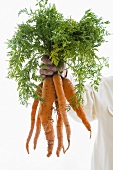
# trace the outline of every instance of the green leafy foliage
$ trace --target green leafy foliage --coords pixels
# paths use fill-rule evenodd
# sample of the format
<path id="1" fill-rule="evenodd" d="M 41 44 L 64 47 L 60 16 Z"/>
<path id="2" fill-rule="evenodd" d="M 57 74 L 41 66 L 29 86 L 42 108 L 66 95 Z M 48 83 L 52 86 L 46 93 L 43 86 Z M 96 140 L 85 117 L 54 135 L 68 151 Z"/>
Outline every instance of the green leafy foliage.
<path id="1" fill-rule="evenodd" d="M 8 50 L 9 61 L 8 78 L 16 80 L 18 84 L 19 98 L 22 104 L 28 104 L 29 97 L 36 98 L 42 100 L 36 92 L 37 83 L 43 80 L 41 78 L 38 74 L 39 69 L 41 68 L 40 61 L 41 57 L 46 54 L 49 58 L 56 66 L 60 67 L 63 63 L 67 63 L 67 69 L 70 68 L 76 83 L 77 97 L 81 103 L 82 98 L 81 96 L 84 90 L 84 84 L 87 79 L 90 80 L 91 84 L 95 86 L 96 90 L 98 87 L 98 85 L 101 78 L 101 71 L 103 67 L 108 65 L 106 58 L 97 55 L 98 48 L 101 44 L 105 42 L 105 37 L 109 35 L 106 29 L 106 25 L 109 24 L 109 21 L 103 21 L 101 17 L 96 16 L 90 9 L 86 11 L 84 15 L 78 23 L 73 18 L 65 18 L 62 14 L 57 11 L 55 4 L 51 5 L 47 0 L 37 1 L 36 7 L 37 9 L 33 11 L 32 9 L 28 10 L 24 9 L 19 12 L 19 15 L 25 13 L 28 17 L 26 22 L 18 25 L 14 34 L 11 39 L 7 41 L 9 52 Z"/>

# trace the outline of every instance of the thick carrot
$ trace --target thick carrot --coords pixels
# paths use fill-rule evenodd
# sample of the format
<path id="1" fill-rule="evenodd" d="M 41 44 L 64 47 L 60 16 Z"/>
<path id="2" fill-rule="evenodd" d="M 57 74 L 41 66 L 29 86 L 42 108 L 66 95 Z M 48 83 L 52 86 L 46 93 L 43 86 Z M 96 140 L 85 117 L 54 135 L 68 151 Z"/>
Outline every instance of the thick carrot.
<path id="1" fill-rule="evenodd" d="M 36 111 L 38 106 L 39 100 L 34 100 L 33 104 L 32 105 L 31 118 L 31 125 L 28 137 L 26 143 L 26 149 L 29 155 L 29 143 L 32 136 L 32 135 L 34 128 L 35 121 Z M 42 83 L 41 83 L 37 86 L 39 86 L 39 89 L 37 89 L 37 93 L 41 96 L 42 90 L 41 91 L 42 86 Z"/>
<path id="2" fill-rule="evenodd" d="M 56 154 L 59 158 L 60 155 L 60 152 L 62 148 L 64 151 L 63 140 L 63 123 L 61 115 L 59 109 L 58 105 L 58 101 L 56 100 L 55 102 L 58 119 L 57 117 L 57 124 L 56 128 L 57 130 L 57 134 L 58 144 Z"/>
<path id="3" fill-rule="evenodd" d="M 63 84 L 63 87 L 65 95 L 67 100 L 70 104 L 73 109 L 77 114 L 80 119 L 81 119 L 83 123 L 86 127 L 88 130 L 89 132 L 90 130 L 90 138 L 91 136 L 91 126 L 89 122 L 86 117 L 86 115 L 84 111 L 82 106 L 80 104 L 77 108 L 76 106 L 77 100 L 75 97 L 73 101 L 72 98 L 75 94 L 76 93 L 73 85 L 71 81 L 67 78 L 63 78 L 63 82 L 62 80 Z"/>
<path id="4" fill-rule="evenodd" d="M 53 103 L 55 100 L 56 92 L 55 94 L 55 89 L 52 77 L 46 77 L 43 82 L 42 92 L 42 96 L 41 96 L 44 100 L 44 102 L 40 101 L 40 105 L 38 114 L 39 114 L 41 122 L 42 125 L 45 132 L 47 143 L 48 141 L 48 150 L 47 157 L 51 156 L 53 150 L 54 142 L 54 135 L 53 122 L 52 117 Z"/>
<path id="5" fill-rule="evenodd" d="M 68 142 L 68 146 L 66 150 L 63 152 L 65 153 L 69 147 L 70 145 L 70 139 L 71 131 L 69 123 L 66 112 L 66 100 L 64 92 L 62 83 L 62 79 L 59 74 L 54 74 L 53 77 L 53 79 L 55 87 L 56 93 L 58 100 L 59 109 L 61 114 L 62 119 L 66 129 L 67 138 Z"/>

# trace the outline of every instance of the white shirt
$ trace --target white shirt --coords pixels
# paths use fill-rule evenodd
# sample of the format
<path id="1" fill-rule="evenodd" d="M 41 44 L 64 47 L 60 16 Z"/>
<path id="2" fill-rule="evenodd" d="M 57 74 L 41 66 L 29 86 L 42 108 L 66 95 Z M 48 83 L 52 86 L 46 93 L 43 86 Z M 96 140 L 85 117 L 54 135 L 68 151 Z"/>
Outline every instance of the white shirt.
<path id="1" fill-rule="evenodd" d="M 89 86 L 86 86 L 86 91 L 84 95 L 84 109 L 87 117 L 89 121 L 91 121 L 95 119 L 98 119 L 98 129 L 96 138 L 94 146 L 93 154 L 92 155 L 91 170 L 113 170 L 113 76 L 109 77 L 107 77 L 103 78 L 98 89 L 98 92 Z M 78 119 L 75 113 L 74 115 L 71 110 L 69 113 L 69 114 L 74 120 L 78 121 L 79 117 Z"/>

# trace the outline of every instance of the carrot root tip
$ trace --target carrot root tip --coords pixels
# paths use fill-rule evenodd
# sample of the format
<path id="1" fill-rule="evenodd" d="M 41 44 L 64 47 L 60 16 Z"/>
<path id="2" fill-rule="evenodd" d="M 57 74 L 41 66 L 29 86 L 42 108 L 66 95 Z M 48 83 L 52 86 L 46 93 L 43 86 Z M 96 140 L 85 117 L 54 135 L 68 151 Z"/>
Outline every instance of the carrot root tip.
<path id="1" fill-rule="evenodd" d="M 50 157 L 52 153 L 51 152 L 47 154 L 47 157 Z"/>
<path id="2" fill-rule="evenodd" d="M 29 153 L 29 147 L 27 142 L 26 144 L 26 148 L 28 155 Z"/>
<path id="3" fill-rule="evenodd" d="M 65 150 L 63 147 L 63 153 L 65 154 L 68 149 L 69 149 L 70 145 L 70 140 L 68 140 L 68 146 Z"/>
<path id="4" fill-rule="evenodd" d="M 27 148 L 27 153 L 30 154 L 29 150 Z"/>
<path id="5" fill-rule="evenodd" d="M 90 140 L 92 136 L 92 131 L 90 131 Z"/>

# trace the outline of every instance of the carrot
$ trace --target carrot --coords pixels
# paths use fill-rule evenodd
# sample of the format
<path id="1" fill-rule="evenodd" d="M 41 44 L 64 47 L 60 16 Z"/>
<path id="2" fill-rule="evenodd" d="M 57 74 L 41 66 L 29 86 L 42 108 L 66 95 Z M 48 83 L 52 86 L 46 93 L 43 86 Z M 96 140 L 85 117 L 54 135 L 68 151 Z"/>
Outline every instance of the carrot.
<path id="1" fill-rule="evenodd" d="M 61 115 L 59 109 L 58 105 L 58 101 L 56 100 L 55 102 L 57 114 L 58 115 L 57 122 L 57 128 L 56 126 L 57 132 L 58 145 L 57 149 L 56 154 L 59 158 L 60 155 L 60 152 L 62 148 L 64 151 L 63 140 L 63 123 Z"/>
<path id="2" fill-rule="evenodd" d="M 28 137 L 26 141 L 26 149 L 29 155 L 29 144 L 34 128 L 35 121 L 36 111 L 38 106 L 39 100 L 34 100 L 33 104 L 32 105 L 31 118 L 31 125 Z M 41 83 L 37 86 L 39 86 L 39 89 L 37 89 L 37 92 L 40 96 L 42 91 L 42 89 L 41 91 L 42 85 L 42 83 Z"/>
<path id="3" fill-rule="evenodd" d="M 84 111 L 82 106 L 80 104 L 77 108 L 76 106 L 77 100 L 76 96 L 73 101 L 72 99 L 73 95 L 74 97 L 76 92 L 73 85 L 69 79 L 65 78 L 61 78 L 61 76 L 57 73 L 56 73 L 52 76 L 48 76 L 43 80 L 43 84 L 38 85 L 43 88 L 41 89 L 43 90 L 37 90 L 37 93 L 41 92 L 40 93 L 40 97 L 44 99 L 44 101 L 40 101 L 40 102 L 36 123 L 36 130 L 34 140 L 34 149 L 36 149 L 37 142 L 41 129 L 41 125 L 42 125 L 44 130 L 47 142 L 48 148 L 47 158 L 48 157 L 50 157 L 53 151 L 55 135 L 54 134 L 53 121 L 52 117 L 53 103 L 55 102 L 58 119 L 57 120 L 57 126 L 56 124 L 57 134 L 58 145 L 57 147 L 56 154 L 59 158 L 60 154 L 62 148 L 64 153 L 66 153 L 70 146 L 70 141 L 71 131 L 68 119 L 66 112 L 66 100 L 68 101 L 73 109 L 77 114 L 80 119 L 81 119 L 83 123 L 90 132 L 90 138 L 91 136 L 91 127 L 87 119 Z M 29 144 L 33 131 L 35 122 L 35 118 L 37 107 L 39 102 L 38 100 L 34 100 L 34 102 L 32 106 L 31 119 L 31 126 L 28 137 L 26 143 L 26 147 L 28 154 L 29 152 Z M 68 145 L 66 149 L 64 149 L 63 140 L 63 124 L 64 124 L 66 131 Z"/>
<path id="4" fill-rule="evenodd" d="M 41 128 L 41 122 L 39 114 L 37 116 L 36 127 L 36 131 L 34 139 L 34 151 L 36 149 L 37 141 L 40 134 Z"/>
<path id="5" fill-rule="evenodd" d="M 54 74 L 53 76 L 53 80 L 55 87 L 56 93 L 58 100 L 59 109 L 61 114 L 62 119 L 66 129 L 67 138 L 68 142 L 68 146 L 66 150 L 65 149 L 64 154 L 68 149 L 70 145 L 70 139 L 71 131 L 69 123 L 66 112 L 66 100 L 64 92 L 62 83 L 62 79 L 59 74 Z"/>
<path id="6" fill-rule="evenodd" d="M 75 94 L 76 93 L 73 85 L 71 81 L 67 78 L 63 78 L 63 87 L 65 95 L 67 100 L 70 104 L 73 109 L 77 114 L 80 119 L 81 119 L 83 123 L 86 127 L 88 130 L 89 132 L 90 130 L 90 139 L 91 137 L 91 126 L 87 119 L 84 111 L 81 105 L 80 104 L 77 108 L 76 105 L 77 101 L 76 97 L 73 102 L 72 99 L 72 98 Z"/>
<path id="7" fill-rule="evenodd" d="M 54 135 L 53 122 L 52 115 L 53 103 L 55 100 L 56 95 L 53 81 L 52 77 L 46 77 L 43 82 L 42 92 L 42 96 L 40 96 L 44 99 L 44 103 L 43 101 L 40 101 L 39 111 L 38 114 L 39 114 L 42 125 L 45 132 L 47 143 L 48 141 L 48 150 L 47 157 L 50 157 L 52 153 L 54 144 Z"/>

